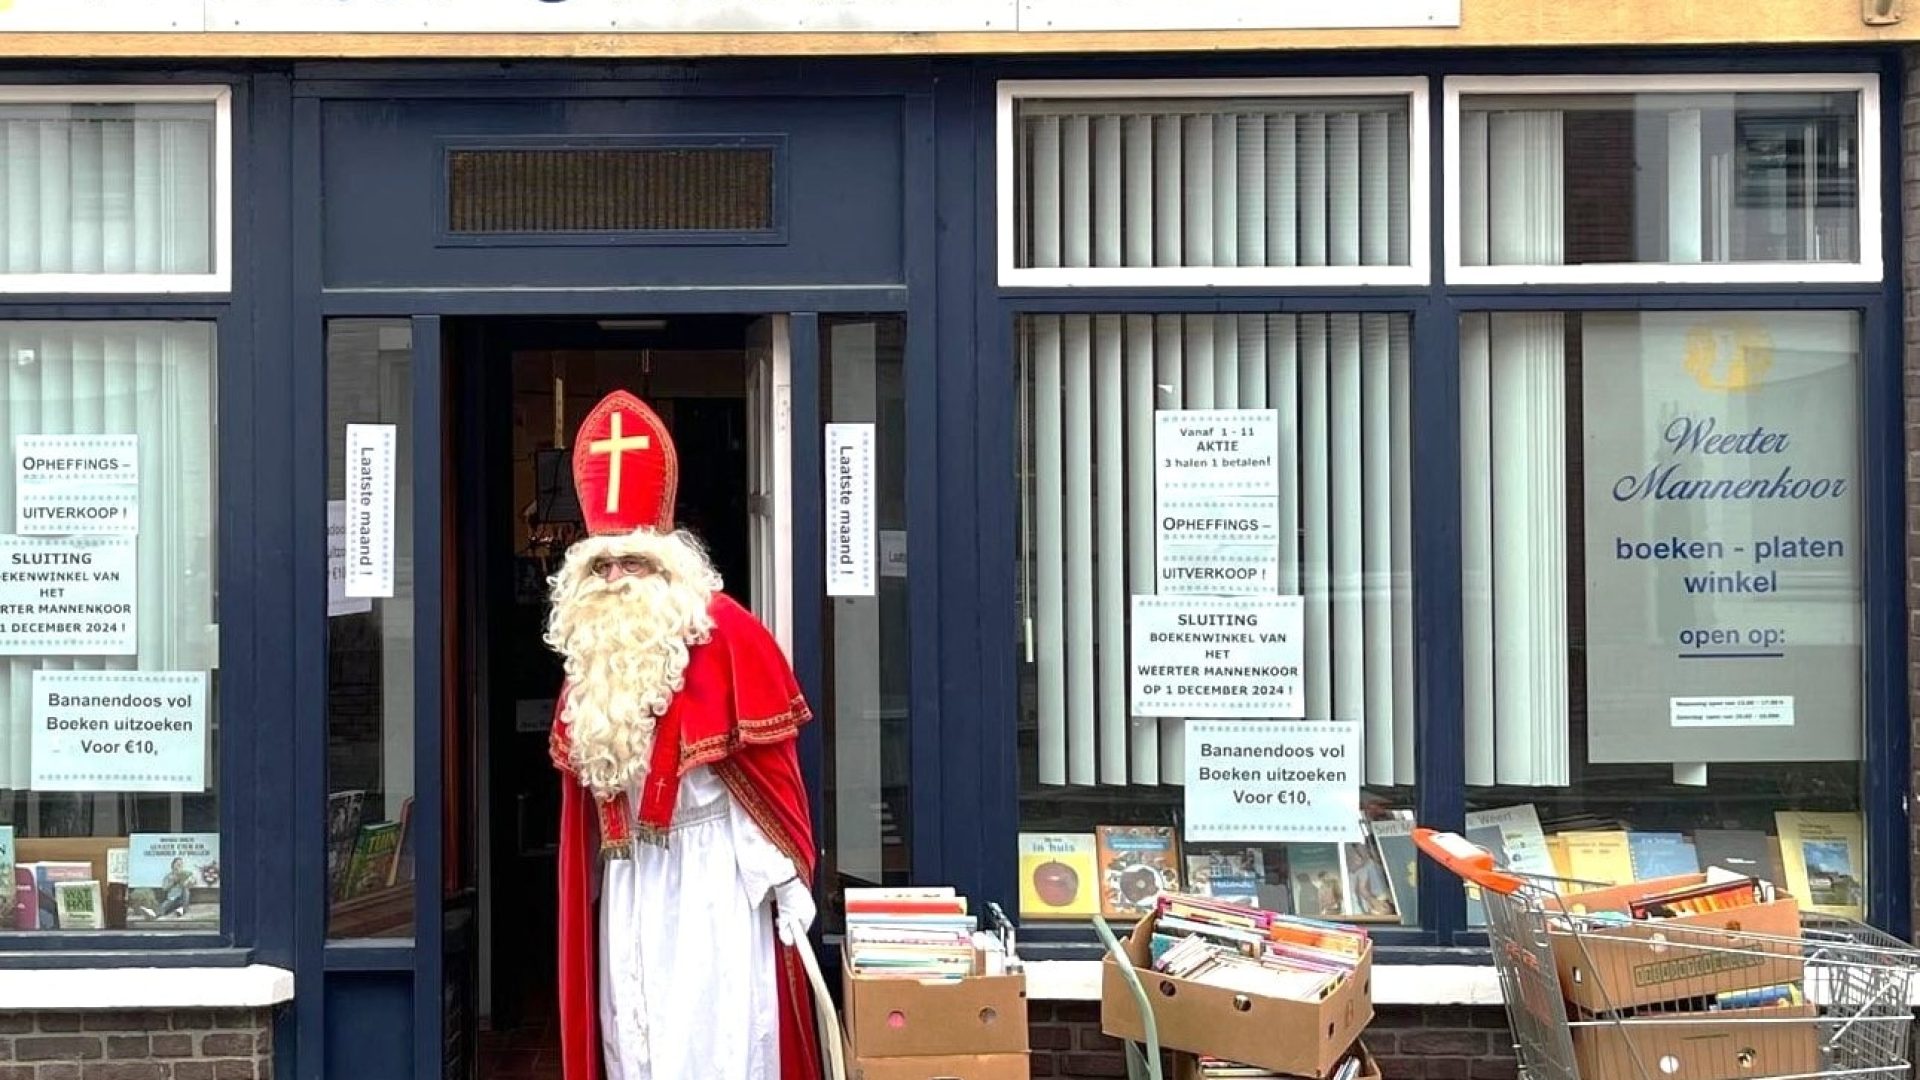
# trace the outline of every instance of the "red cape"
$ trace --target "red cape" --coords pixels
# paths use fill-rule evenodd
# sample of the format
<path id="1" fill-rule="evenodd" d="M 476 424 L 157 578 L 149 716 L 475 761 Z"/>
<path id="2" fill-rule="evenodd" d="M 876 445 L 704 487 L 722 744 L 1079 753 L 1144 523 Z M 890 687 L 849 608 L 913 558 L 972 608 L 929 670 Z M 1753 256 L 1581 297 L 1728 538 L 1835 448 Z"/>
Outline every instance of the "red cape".
<path id="1" fill-rule="evenodd" d="M 571 773 L 564 720 L 565 687 L 556 710 L 549 752 L 561 773 L 562 795 L 559 864 L 559 1011 L 564 1080 L 602 1080 L 603 1058 L 598 1026 L 597 927 L 594 908 L 593 861 L 604 852 L 618 854 L 667 832 L 679 783 L 661 783 L 699 765 L 710 766 L 739 805 L 812 884 L 815 863 L 810 811 L 796 752 L 797 730 L 811 717 L 791 669 L 775 641 L 754 616 L 729 597 L 717 594 L 710 608 L 716 624 L 710 641 L 692 648 L 683 687 L 659 721 L 639 818 L 641 836 L 629 836 L 627 799 L 598 804 Z M 778 942 L 781 1080 L 817 1080 L 822 1073 L 811 991 L 796 953 Z"/>

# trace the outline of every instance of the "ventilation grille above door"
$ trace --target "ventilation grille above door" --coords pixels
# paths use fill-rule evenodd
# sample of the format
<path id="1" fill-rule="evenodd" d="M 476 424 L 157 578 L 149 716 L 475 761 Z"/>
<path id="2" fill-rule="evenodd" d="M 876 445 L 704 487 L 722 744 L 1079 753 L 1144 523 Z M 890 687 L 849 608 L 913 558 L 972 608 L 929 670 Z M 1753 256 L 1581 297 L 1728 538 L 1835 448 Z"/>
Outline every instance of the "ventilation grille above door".
<path id="1" fill-rule="evenodd" d="M 638 239 L 706 234 L 702 239 L 765 239 L 781 227 L 776 173 L 781 149 L 771 140 L 747 146 L 730 139 L 729 145 L 648 143 L 644 145 L 448 147 L 445 231 L 456 237 L 529 237 L 593 234 Z"/>

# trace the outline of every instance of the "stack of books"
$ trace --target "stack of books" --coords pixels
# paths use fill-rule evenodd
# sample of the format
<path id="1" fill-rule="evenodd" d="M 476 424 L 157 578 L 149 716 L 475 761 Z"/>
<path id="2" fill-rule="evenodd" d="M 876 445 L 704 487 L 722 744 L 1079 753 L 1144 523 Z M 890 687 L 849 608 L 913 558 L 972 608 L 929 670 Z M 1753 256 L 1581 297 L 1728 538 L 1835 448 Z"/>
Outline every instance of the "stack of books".
<path id="1" fill-rule="evenodd" d="M 1200 1054 L 1197 1063 L 1197 1077 L 1201 1080 L 1295 1080 L 1287 1075 L 1256 1066 L 1244 1065 Z M 1326 1080 L 1356 1080 L 1362 1068 L 1362 1059 L 1358 1051 L 1347 1053 Z"/>
<path id="2" fill-rule="evenodd" d="M 1713 913 L 1743 907 L 1772 902 L 1776 896 L 1772 886 L 1754 877 L 1733 874 L 1715 869 L 1709 871 L 1704 883 L 1666 892 L 1640 897 L 1629 902 L 1629 913 L 1633 919 L 1640 920 Z"/>
<path id="3" fill-rule="evenodd" d="M 1200 896 L 1170 893 L 1159 897 L 1152 946 L 1153 967 L 1162 973 L 1207 985 L 1310 1003 L 1325 999 L 1353 973 L 1367 950 L 1367 933 L 1355 927 L 1275 913 Z"/>
<path id="4" fill-rule="evenodd" d="M 976 943 L 977 917 L 969 913 L 966 897 L 958 896 L 952 887 L 917 888 L 850 888 L 846 890 L 846 951 L 852 972 L 861 976 L 909 978 L 920 980 L 957 981 L 976 972 Z"/>

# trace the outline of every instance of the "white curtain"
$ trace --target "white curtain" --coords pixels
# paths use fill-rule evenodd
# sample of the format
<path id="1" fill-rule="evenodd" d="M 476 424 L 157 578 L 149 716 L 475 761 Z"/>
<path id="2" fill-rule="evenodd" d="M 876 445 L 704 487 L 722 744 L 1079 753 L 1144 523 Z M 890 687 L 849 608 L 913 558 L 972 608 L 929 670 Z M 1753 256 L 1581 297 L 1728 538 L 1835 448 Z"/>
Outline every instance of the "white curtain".
<path id="1" fill-rule="evenodd" d="M 1177 784 L 1183 778 L 1182 721 L 1134 717 L 1128 712 L 1126 597 L 1154 592 L 1153 414 L 1156 409 L 1268 408 L 1280 411 L 1278 592 L 1306 595 L 1308 716 L 1359 721 L 1365 735 L 1366 781 L 1383 786 L 1414 782 L 1408 329 L 1404 316 L 1352 315 L 1033 315 L 1024 321 L 1027 530 L 1025 606 L 1037 689 L 1038 782 L 1045 785 Z"/>
<path id="2" fill-rule="evenodd" d="M 1409 260 L 1407 115 L 1405 101 L 1357 99 L 1346 101 L 1037 101 L 1022 103 L 1022 265 L 1033 267 L 1258 267 L 1403 265 Z"/>
<path id="3" fill-rule="evenodd" d="M 0 659 L 0 699 L 6 711 L 6 738 L 0 741 L 0 778 L 9 789 L 24 790 L 30 783 L 30 695 L 33 670 L 213 670 L 217 660 L 214 447 L 215 443 L 214 338 L 210 324 L 182 322 L 0 322 L 0 389 L 4 389 L 4 408 L 0 408 L 0 447 L 8 448 L 8 466 L 0 469 L 0 506 L 11 532 L 16 493 L 10 450 L 16 436 L 31 434 L 135 434 L 138 438 L 139 467 L 136 630 L 138 655 L 131 657 L 11 657 Z M 95 826 L 111 832 L 120 823 L 99 818 L 112 813 L 112 800 L 98 800 Z M 209 700 L 209 725 L 212 730 L 218 713 Z M 214 777 L 211 738 L 208 777 Z"/>
<path id="4" fill-rule="evenodd" d="M 1565 319 L 1559 314 L 1469 314 L 1461 326 L 1461 387 L 1466 776 L 1469 785 L 1561 786 L 1568 783 L 1568 684 Z M 1462 256 L 1464 264 L 1561 264 L 1565 258 L 1564 219 L 1563 115 L 1555 110 L 1465 112 L 1461 130 Z"/>
<path id="5" fill-rule="evenodd" d="M 74 106 L 0 106 L 0 255 L 8 274 L 128 274 L 211 273 L 213 106 L 114 106 L 117 116 L 73 117 Z"/>

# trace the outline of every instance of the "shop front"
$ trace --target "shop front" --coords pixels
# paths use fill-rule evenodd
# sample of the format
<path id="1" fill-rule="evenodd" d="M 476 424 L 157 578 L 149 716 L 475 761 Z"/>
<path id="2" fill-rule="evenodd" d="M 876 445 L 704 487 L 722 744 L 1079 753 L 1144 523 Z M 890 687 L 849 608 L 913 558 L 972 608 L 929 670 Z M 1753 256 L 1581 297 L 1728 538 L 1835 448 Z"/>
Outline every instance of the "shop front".
<path id="1" fill-rule="evenodd" d="M 1751 866 L 1813 907 L 1910 933 L 1910 787 L 1899 54 L 1862 49 L 1690 52 L 1508 49 L 887 59 L 16 65 L 0 83 L 0 327 L 15 526 L 0 587 L 12 738 L 0 741 L 17 887 L 0 1000 L 20 1061 L 141 1061 L 182 1080 L 198 1066 L 261 1075 L 540 1076 L 550 1032 L 557 793 L 546 744 L 560 664 L 542 643 L 545 579 L 582 528 L 566 461 L 581 417 L 615 386 L 653 402 L 680 447 L 681 517 L 788 652 L 817 715 L 802 741 L 821 850 L 821 946 L 832 955 L 846 887 L 939 882 L 1017 914 L 1034 1003 L 1036 1075 L 1097 1075 L 1113 1062 L 1087 1028 L 1099 990 L 1090 915 L 1178 886 L 1369 926 L 1391 1076 L 1497 1074 L 1504 1051 L 1478 899 L 1411 855 L 1410 822 L 1460 828 L 1529 868 L 1598 881 L 1708 865 Z"/>

